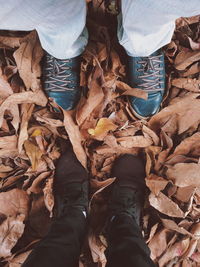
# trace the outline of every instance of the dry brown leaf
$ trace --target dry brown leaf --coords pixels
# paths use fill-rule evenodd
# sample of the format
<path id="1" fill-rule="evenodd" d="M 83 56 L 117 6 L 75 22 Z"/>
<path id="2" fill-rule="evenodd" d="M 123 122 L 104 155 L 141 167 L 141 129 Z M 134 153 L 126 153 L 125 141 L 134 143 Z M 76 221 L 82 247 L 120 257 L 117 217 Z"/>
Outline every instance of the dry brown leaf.
<path id="1" fill-rule="evenodd" d="M 98 266 L 103 267 L 105 267 L 107 261 L 104 253 L 106 248 L 102 243 L 100 245 L 100 240 L 98 243 L 96 237 L 94 235 L 90 234 L 88 238 L 89 245 L 91 252 L 93 260 L 96 263 L 98 263 Z"/>
<path id="2" fill-rule="evenodd" d="M 117 138 L 117 142 L 123 147 L 127 148 L 140 147 L 147 147 L 151 145 L 152 145 L 153 141 L 152 142 L 152 138 L 141 136 L 127 136 L 129 137 L 125 137 Z"/>
<path id="3" fill-rule="evenodd" d="M 186 131 L 195 125 L 197 125 L 200 121 L 200 101 L 198 98 L 197 100 L 198 94 L 195 94 L 191 93 L 182 98 L 178 98 L 167 107 L 163 109 L 157 114 L 152 117 L 149 122 L 149 126 L 152 130 L 157 131 L 161 129 L 161 128 L 167 133 L 173 134 L 177 132 L 180 134 Z M 170 125 L 168 122 L 171 121 Z M 166 127 L 167 122 L 168 123 L 168 124 Z"/>
<path id="4" fill-rule="evenodd" d="M 177 190 L 175 195 L 176 199 L 185 203 L 188 203 L 194 195 L 196 190 L 196 187 L 194 186 L 188 186 L 186 187 L 179 187 Z"/>
<path id="5" fill-rule="evenodd" d="M 160 223 L 156 223 L 151 229 L 149 236 L 149 237 L 146 241 L 147 245 L 149 243 L 154 236 L 158 228 L 159 224 Z"/>
<path id="6" fill-rule="evenodd" d="M 193 253 L 190 258 L 197 263 L 200 263 L 200 252 L 195 252 L 197 253 Z M 197 266 L 198 266 L 198 265 L 197 264 Z"/>
<path id="7" fill-rule="evenodd" d="M 158 145 L 160 141 L 159 138 L 154 131 L 153 131 L 149 128 L 147 126 L 143 125 L 142 130 L 144 134 L 144 136 L 150 136 L 148 137 L 152 138 L 153 142 L 155 146 L 159 146 Z"/>
<path id="8" fill-rule="evenodd" d="M 190 65 L 194 62 L 199 61 L 200 59 L 200 51 L 182 51 L 176 56 L 175 61 L 175 68 L 180 71 L 180 70 L 184 70 Z"/>
<path id="9" fill-rule="evenodd" d="M 183 77 L 188 77 L 189 76 L 200 72 L 200 67 L 199 62 L 194 63 L 192 66 L 188 67 L 190 68 L 188 69 L 182 74 L 180 75 Z"/>
<path id="10" fill-rule="evenodd" d="M 156 166 L 155 165 L 157 161 L 157 155 L 161 155 L 159 154 L 162 149 L 161 147 L 155 146 L 150 146 L 146 148 L 145 147 L 146 159 L 146 166 L 145 168 L 146 172 L 146 176 L 149 176 L 151 172 L 151 169 Z"/>
<path id="11" fill-rule="evenodd" d="M 5 136 L 0 138 L 0 148 L 3 149 L 7 150 L 10 149 L 12 150 L 17 148 L 17 136 L 13 135 L 11 136 Z"/>
<path id="12" fill-rule="evenodd" d="M 27 189 L 27 193 L 29 194 L 33 193 L 38 194 L 42 192 L 41 184 L 51 173 L 51 171 L 47 171 L 49 172 L 44 172 L 38 175 L 34 180 L 31 186 Z"/>
<path id="13" fill-rule="evenodd" d="M 98 81 L 102 75 L 102 69 L 98 66 L 96 66 L 92 79 L 88 85 L 89 89 L 88 97 L 83 105 L 78 108 L 76 115 L 76 120 L 79 126 L 80 125 L 85 121 L 85 120 L 98 105 L 103 101 L 104 95 L 104 94 L 100 85 Z"/>
<path id="14" fill-rule="evenodd" d="M 23 234 L 25 225 L 24 226 L 24 221 L 26 218 L 28 214 L 29 204 L 29 198 L 26 192 L 22 190 L 18 189 L 14 189 L 7 192 L 1 192 L 0 197 L 0 214 L 3 220 L 2 224 L 0 226 L 0 240 L 1 238 L 0 247 L 0 257 L 6 257 L 11 255 L 11 249 L 14 247 L 18 240 L 21 236 Z"/>
<path id="15" fill-rule="evenodd" d="M 14 37 L 4 36 L 0 36 L 0 48 L 16 48 L 20 46 L 20 43 L 21 37 Z"/>
<path id="16" fill-rule="evenodd" d="M 193 225 L 191 231 L 191 232 L 193 235 L 195 239 L 200 239 L 200 223 L 197 223 Z"/>
<path id="17" fill-rule="evenodd" d="M 72 113 L 69 111 L 63 110 L 64 118 L 64 123 L 65 129 L 68 134 L 70 140 L 72 144 L 74 152 L 75 153 L 77 158 L 86 169 L 87 167 L 87 157 L 82 145 L 82 137 L 80 133 L 78 125 L 76 125 L 72 117 Z"/>
<path id="18" fill-rule="evenodd" d="M 40 44 L 36 31 L 33 31 L 22 39 L 20 43 L 20 47 L 15 51 L 13 55 L 15 59 L 20 76 L 22 79 L 27 89 L 31 89 L 34 91 L 41 89 L 41 82 L 39 78 L 41 77 L 41 71 L 40 62 L 44 53 Z"/>
<path id="19" fill-rule="evenodd" d="M 10 108 L 9 110 L 13 117 L 13 118 L 11 122 L 16 132 L 18 131 L 20 121 L 19 114 L 19 110 L 18 105 L 14 103 Z"/>
<path id="20" fill-rule="evenodd" d="M 162 219 L 163 226 L 167 229 L 169 230 L 178 232 L 178 233 L 192 237 L 193 235 L 185 229 L 182 227 L 181 227 L 178 225 L 172 220 L 166 219 Z"/>
<path id="21" fill-rule="evenodd" d="M 183 258 L 187 258 L 186 259 L 191 257 L 194 252 L 196 251 L 198 241 L 196 240 L 191 240 L 190 244 L 186 252 L 184 253 Z"/>
<path id="22" fill-rule="evenodd" d="M 176 78 L 178 79 L 173 79 L 172 81 L 172 85 L 177 87 L 180 88 L 185 89 L 192 92 L 200 92 L 200 80 L 188 78 Z"/>
<path id="23" fill-rule="evenodd" d="M 176 155 L 188 155 L 188 154 L 196 156 L 199 155 L 200 147 L 200 133 L 198 132 L 189 137 L 184 139 L 176 148 L 173 154 L 168 157 L 168 161 Z"/>
<path id="24" fill-rule="evenodd" d="M 157 258 L 166 250 L 167 246 L 167 236 L 170 231 L 166 229 L 162 229 L 162 230 L 155 234 L 151 240 L 148 245 L 151 251 L 151 259 L 154 260 Z"/>
<path id="25" fill-rule="evenodd" d="M 166 172 L 166 175 L 169 180 L 173 181 L 174 184 L 180 187 L 194 186 L 200 186 L 200 181 L 199 177 L 200 169 L 200 164 L 192 163 L 178 163 L 173 166 L 168 166 L 168 168 Z"/>
<path id="26" fill-rule="evenodd" d="M 8 97 L 9 95 L 13 94 L 13 91 L 8 81 L 7 80 L 7 76 L 6 78 L 4 74 L 3 76 L 2 69 L 0 69 L 0 101 L 4 98 Z"/>
<path id="27" fill-rule="evenodd" d="M 8 267 L 21 267 L 24 262 L 31 252 L 31 250 L 24 252 L 18 255 L 11 259 L 8 259 L 8 265 L 5 266 Z"/>
<path id="28" fill-rule="evenodd" d="M 159 267 L 163 267 L 167 265 L 164 264 L 166 264 L 173 259 L 177 257 L 181 257 L 186 252 L 188 248 L 190 243 L 190 239 L 188 238 L 186 238 L 174 244 L 173 246 L 169 247 L 165 254 L 159 259 L 158 264 L 159 262 Z"/>
<path id="29" fill-rule="evenodd" d="M 199 42 L 195 42 L 189 37 L 188 37 L 190 45 L 190 46 L 193 51 L 200 50 L 200 43 Z"/>
<path id="30" fill-rule="evenodd" d="M 21 107 L 21 111 L 22 115 L 20 129 L 18 140 L 18 148 L 20 154 L 21 152 L 23 147 L 24 141 L 28 139 L 28 129 L 27 131 L 29 121 L 31 117 L 34 108 L 34 104 L 22 104 Z"/>
<path id="31" fill-rule="evenodd" d="M 184 218 L 185 216 L 184 212 L 180 209 L 178 205 L 165 195 L 161 192 L 156 196 L 152 193 L 149 195 L 149 199 L 151 206 L 152 206 L 156 209 L 162 213 L 167 215 L 170 216 L 180 218 Z"/>
<path id="32" fill-rule="evenodd" d="M 12 109 L 13 103 L 17 104 L 28 103 L 34 103 L 41 106 L 45 106 L 47 103 L 47 99 L 43 92 L 40 90 L 35 92 L 27 91 L 29 92 L 16 93 L 11 95 L 4 100 L 0 107 L 0 127 L 2 126 L 3 122 L 4 113 L 7 109 L 8 110 Z"/>
<path id="33" fill-rule="evenodd" d="M 53 189 L 53 178 L 51 177 L 52 178 L 48 178 L 48 179 L 45 186 L 43 190 L 44 194 L 44 202 L 46 207 L 50 213 L 50 217 L 54 216 L 53 215 L 54 200 Z"/>
<path id="34" fill-rule="evenodd" d="M 146 93 L 145 91 L 138 88 L 133 88 L 131 87 L 127 84 L 121 81 L 117 80 L 116 83 L 116 87 L 120 89 L 126 91 L 121 94 L 124 95 L 128 95 L 133 96 L 144 99 L 146 100 L 148 97 L 147 91 Z"/>
<path id="35" fill-rule="evenodd" d="M 145 179 L 147 187 L 149 188 L 152 193 L 157 197 L 160 192 L 160 191 L 164 190 L 166 186 L 166 185 L 170 182 L 165 179 L 154 174 L 152 174 L 146 178 Z"/>

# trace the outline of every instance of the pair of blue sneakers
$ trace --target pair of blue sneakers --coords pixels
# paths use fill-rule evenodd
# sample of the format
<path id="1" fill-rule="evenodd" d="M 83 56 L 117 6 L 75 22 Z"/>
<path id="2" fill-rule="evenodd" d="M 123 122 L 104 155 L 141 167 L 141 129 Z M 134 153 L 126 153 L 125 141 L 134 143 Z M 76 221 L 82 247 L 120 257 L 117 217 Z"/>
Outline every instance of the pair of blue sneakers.
<path id="1" fill-rule="evenodd" d="M 146 100 L 131 96 L 128 97 L 128 101 L 131 109 L 135 116 L 141 119 L 150 117 L 159 111 L 163 97 L 165 85 L 165 72 L 164 55 L 161 49 L 147 57 L 128 57 L 128 78 L 130 86 L 142 89 L 148 93 L 148 99 Z M 46 54 L 44 59 L 43 70 L 43 77 L 44 89 L 47 95 L 55 100 L 56 103 L 66 110 L 74 109 L 79 101 L 81 95 L 80 86 L 80 57 L 77 57 L 63 60 L 54 58 L 52 55 Z"/>

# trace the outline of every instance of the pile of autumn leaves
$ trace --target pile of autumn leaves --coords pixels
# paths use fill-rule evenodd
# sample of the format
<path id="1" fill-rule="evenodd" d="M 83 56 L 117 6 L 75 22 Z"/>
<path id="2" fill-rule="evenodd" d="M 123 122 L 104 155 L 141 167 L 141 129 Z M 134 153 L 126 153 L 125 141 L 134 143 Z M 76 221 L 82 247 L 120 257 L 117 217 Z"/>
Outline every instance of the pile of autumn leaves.
<path id="1" fill-rule="evenodd" d="M 149 200 L 146 204 L 143 227 L 144 233 L 151 250 L 151 258 L 161 266 L 198 266 L 200 262 L 200 181 L 199 177 L 200 135 L 199 129 L 200 117 L 200 84 L 199 75 L 200 45 L 197 38 L 199 31 L 199 18 L 195 17 L 188 19 L 179 19 L 173 40 L 165 49 L 167 64 L 167 76 L 168 84 L 162 110 L 148 121 L 137 120 L 130 111 L 124 95 L 132 95 L 143 98 L 147 97 L 146 93 L 136 88 L 131 88 L 124 82 L 125 70 L 117 51 L 112 46 L 98 40 L 98 36 L 93 36 L 83 56 L 81 76 L 81 86 L 89 88 L 75 111 L 54 112 L 52 107 L 57 104 L 48 101 L 42 90 L 40 79 L 41 73 L 40 62 L 43 55 L 36 32 L 21 37 L 1 36 L 0 41 L 2 65 L 0 71 L 0 256 L 7 266 L 20 266 L 31 250 L 35 242 L 45 235 L 54 203 L 52 191 L 52 185 L 56 159 L 60 156 L 60 144 L 59 139 L 70 140 L 78 159 L 88 169 L 91 179 L 92 194 L 90 203 L 91 215 L 91 231 L 88 238 L 92 259 L 85 259 L 86 265 L 92 260 L 105 267 L 105 241 L 101 233 L 106 214 L 107 192 L 114 179 L 109 175 L 114 159 L 125 152 L 135 154 L 142 151 L 146 154 L 146 184 L 150 191 Z M 108 35 L 106 27 L 102 27 L 100 31 Z"/>

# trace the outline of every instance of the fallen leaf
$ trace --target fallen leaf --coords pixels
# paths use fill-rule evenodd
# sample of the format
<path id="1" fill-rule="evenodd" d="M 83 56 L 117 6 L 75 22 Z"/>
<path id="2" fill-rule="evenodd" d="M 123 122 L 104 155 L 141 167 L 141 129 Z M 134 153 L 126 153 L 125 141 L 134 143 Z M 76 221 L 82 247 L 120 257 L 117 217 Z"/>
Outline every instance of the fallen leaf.
<path id="1" fill-rule="evenodd" d="M 134 137 L 129 136 L 127 137 L 125 137 L 117 138 L 117 142 L 122 146 L 126 148 L 139 147 L 147 147 L 151 145 L 152 145 L 153 142 L 151 138 L 142 136 L 132 136 Z"/>
<path id="2" fill-rule="evenodd" d="M 79 129 L 78 125 L 76 125 L 72 117 L 71 112 L 64 110 L 63 109 L 64 119 L 64 123 L 65 129 L 68 134 L 70 140 L 72 144 L 74 152 L 75 153 L 77 158 L 86 169 L 87 163 L 87 157 L 82 145 L 82 138 Z"/>
<path id="3" fill-rule="evenodd" d="M 173 166 L 168 166 L 166 173 L 167 178 L 173 182 L 176 185 L 180 187 L 195 186 L 199 186 L 200 184 L 199 176 L 200 168 L 200 164 L 192 163 L 178 163 Z"/>
<path id="4" fill-rule="evenodd" d="M 25 85 L 28 90 L 31 89 L 34 91 L 41 89 L 41 80 L 40 82 L 41 71 L 40 62 L 42 58 L 44 53 L 40 45 L 38 36 L 37 35 L 36 31 L 32 31 L 32 32 L 23 38 L 20 42 L 20 47 L 15 51 L 13 55 L 15 59 L 20 76 L 22 79 Z"/>
<path id="5" fill-rule="evenodd" d="M 188 37 L 190 45 L 190 46 L 193 51 L 200 50 L 200 43 L 199 42 L 195 42 L 189 37 Z"/>
<path id="6" fill-rule="evenodd" d="M 156 196 L 152 193 L 149 196 L 149 200 L 152 207 L 153 207 L 162 213 L 165 214 L 169 216 L 180 218 L 184 218 L 185 216 L 184 212 L 180 209 L 178 205 L 165 195 L 161 192 Z"/>
<path id="7" fill-rule="evenodd" d="M 151 240 L 148 245 L 151 251 L 151 259 L 154 260 L 157 258 L 166 250 L 167 246 L 167 235 L 168 235 L 170 231 L 166 229 L 162 229 L 162 230 L 156 233 Z"/>
<path id="8" fill-rule="evenodd" d="M 154 195 L 157 196 L 159 195 L 160 191 L 164 190 L 166 186 L 166 185 L 170 182 L 165 179 L 154 174 L 153 174 L 149 175 L 149 176 L 145 178 L 146 184 L 147 186 Z"/>
<path id="9" fill-rule="evenodd" d="M 93 262 L 100 264 L 101 267 L 105 267 L 107 261 L 104 253 L 106 248 L 105 247 L 103 244 L 98 244 L 101 242 L 97 243 L 96 237 L 94 235 L 90 234 L 88 238 L 89 245 L 91 252 L 93 260 Z"/>
<path id="10" fill-rule="evenodd" d="M 4 113 L 6 110 L 10 110 L 12 107 L 13 103 L 17 104 L 28 103 L 34 103 L 38 105 L 44 106 L 47 104 L 47 100 L 45 94 L 40 90 L 35 92 L 27 91 L 29 92 L 16 93 L 11 95 L 4 100 L 0 107 L 0 127 L 2 126 L 3 122 Z"/>
<path id="11" fill-rule="evenodd" d="M 34 104 L 22 104 L 21 107 L 21 111 L 22 115 L 20 129 L 18 140 L 18 148 L 20 154 L 22 151 L 23 146 L 24 142 L 28 139 L 28 124 L 32 114 L 34 108 Z"/>
<path id="12" fill-rule="evenodd" d="M 27 155 L 29 158 L 31 162 L 33 172 L 34 171 L 36 171 L 40 160 L 41 160 L 43 153 L 39 148 L 39 147 L 35 145 L 31 142 L 28 140 L 27 139 L 24 143 L 24 147 Z"/>
<path id="13" fill-rule="evenodd" d="M 115 131 L 117 127 L 118 126 L 114 124 L 110 119 L 106 118 L 101 118 L 98 122 L 95 128 L 96 129 L 88 129 L 88 133 L 93 136 L 93 138 L 97 139 L 98 140 L 103 140 L 109 131 Z"/>
<path id="14" fill-rule="evenodd" d="M 175 61 L 175 68 L 178 70 L 185 70 L 185 68 L 186 68 L 194 62 L 199 61 L 200 59 L 200 51 L 182 51 L 176 56 Z"/>
<path id="15" fill-rule="evenodd" d="M 3 221 L 0 226 L 0 240 L 1 238 L 0 247 L 0 257 L 6 257 L 11 255 L 11 249 L 14 247 L 18 240 L 22 235 L 24 231 L 25 226 L 23 221 L 27 218 L 29 206 L 29 198 L 26 192 L 22 190 L 18 189 L 14 189 L 7 192 L 1 192 L 0 197 L 0 213 L 3 220 Z"/>
<path id="16" fill-rule="evenodd" d="M 167 229 L 173 231 L 175 231 L 183 235 L 184 235 L 188 236 L 193 237 L 193 235 L 185 229 L 182 227 L 181 227 L 175 223 L 175 221 L 167 219 L 162 219 L 163 226 Z"/>
<path id="17" fill-rule="evenodd" d="M 17 136 L 13 135 L 9 136 L 5 136 L 0 138 L 0 148 L 3 149 L 12 149 L 10 150 L 15 149 L 17 148 Z"/>
<path id="18" fill-rule="evenodd" d="M 185 89 L 189 91 L 196 92 L 200 92 L 200 80 L 188 78 L 176 78 L 178 79 L 173 79 L 172 81 L 172 85 L 177 87 L 180 88 Z"/>
<path id="19" fill-rule="evenodd" d="M 173 246 L 169 247 L 165 254 L 159 259 L 158 264 L 159 262 L 159 267 L 163 267 L 171 260 L 177 257 L 181 257 L 187 250 L 189 246 L 190 242 L 190 239 L 188 238 L 186 238 L 174 244 Z"/>
<path id="20" fill-rule="evenodd" d="M 102 75 L 102 71 L 100 67 L 98 66 L 96 67 L 89 85 L 89 90 L 88 97 L 85 102 L 83 106 L 79 106 L 79 107 L 76 114 L 76 120 L 79 126 L 80 125 L 85 121 L 85 120 L 98 105 L 103 101 L 104 95 L 104 94 L 100 85 L 98 81 Z"/>
<path id="21" fill-rule="evenodd" d="M 162 110 L 151 118 L 149 122 L 149 126 L 152 130 L 157 131 L 162 128 L 165 132 L 171 132 L 169 133 L 173 134 L 177 133 L 180 134 L 186 131 L 191 127 L 198 124 L 200 120 L 200 114 L 199 117 L 200 111 L 200 101 L 198 98 L 197 100 L 198 94 L 193 94 L 191 93 L 182 98 L 178 98 L 170 105 Z M 169 121 L 173 122 L 166 127 L 164 128 L 165 124 Z"/>
<path id="22" fill-rule="evenodd" d="M 116 83 L 116 87 L 124 91 L 121 95 L 128 95 L 133 96 L 144 99 L 145 101 L 148 97 L 147 91 L 146 93 L 145 91 L 138 88 L 133 88 L 131 87 L 127 84 L 121 81 L 117 80 Z"/>

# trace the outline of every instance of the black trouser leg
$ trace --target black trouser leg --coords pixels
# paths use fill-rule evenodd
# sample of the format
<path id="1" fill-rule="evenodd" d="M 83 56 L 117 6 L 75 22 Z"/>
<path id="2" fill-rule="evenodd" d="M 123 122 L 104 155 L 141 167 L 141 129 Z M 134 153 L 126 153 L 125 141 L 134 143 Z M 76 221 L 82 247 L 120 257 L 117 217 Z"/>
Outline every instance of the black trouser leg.
<path id="1" fill-rule="evenodd" d="M 26 260 L 22 266 L 25 267 L 77 267 L 78 265 L 80 252 L 82 243 L 85 235 L 86 229 L 86 218 L 80 210 L 73 208 L 71 208 L 65 217 L 59 218 L 54 221 L 47 236 L 43 238 L 35 249 L 31 253 Z"/>
<path id="2" fill-rule="evenodd" d="M 107 263 L 106 267 L 156 267 L 150 258 L 150 253 L 149 249 L 144 240 L 140 229 L 133 218 L 131 216 L 124 214 L 120 214 L 114 218 L 110 225 L 108 235 L 108 248 L 106 252 L 107 259 Z"/>

